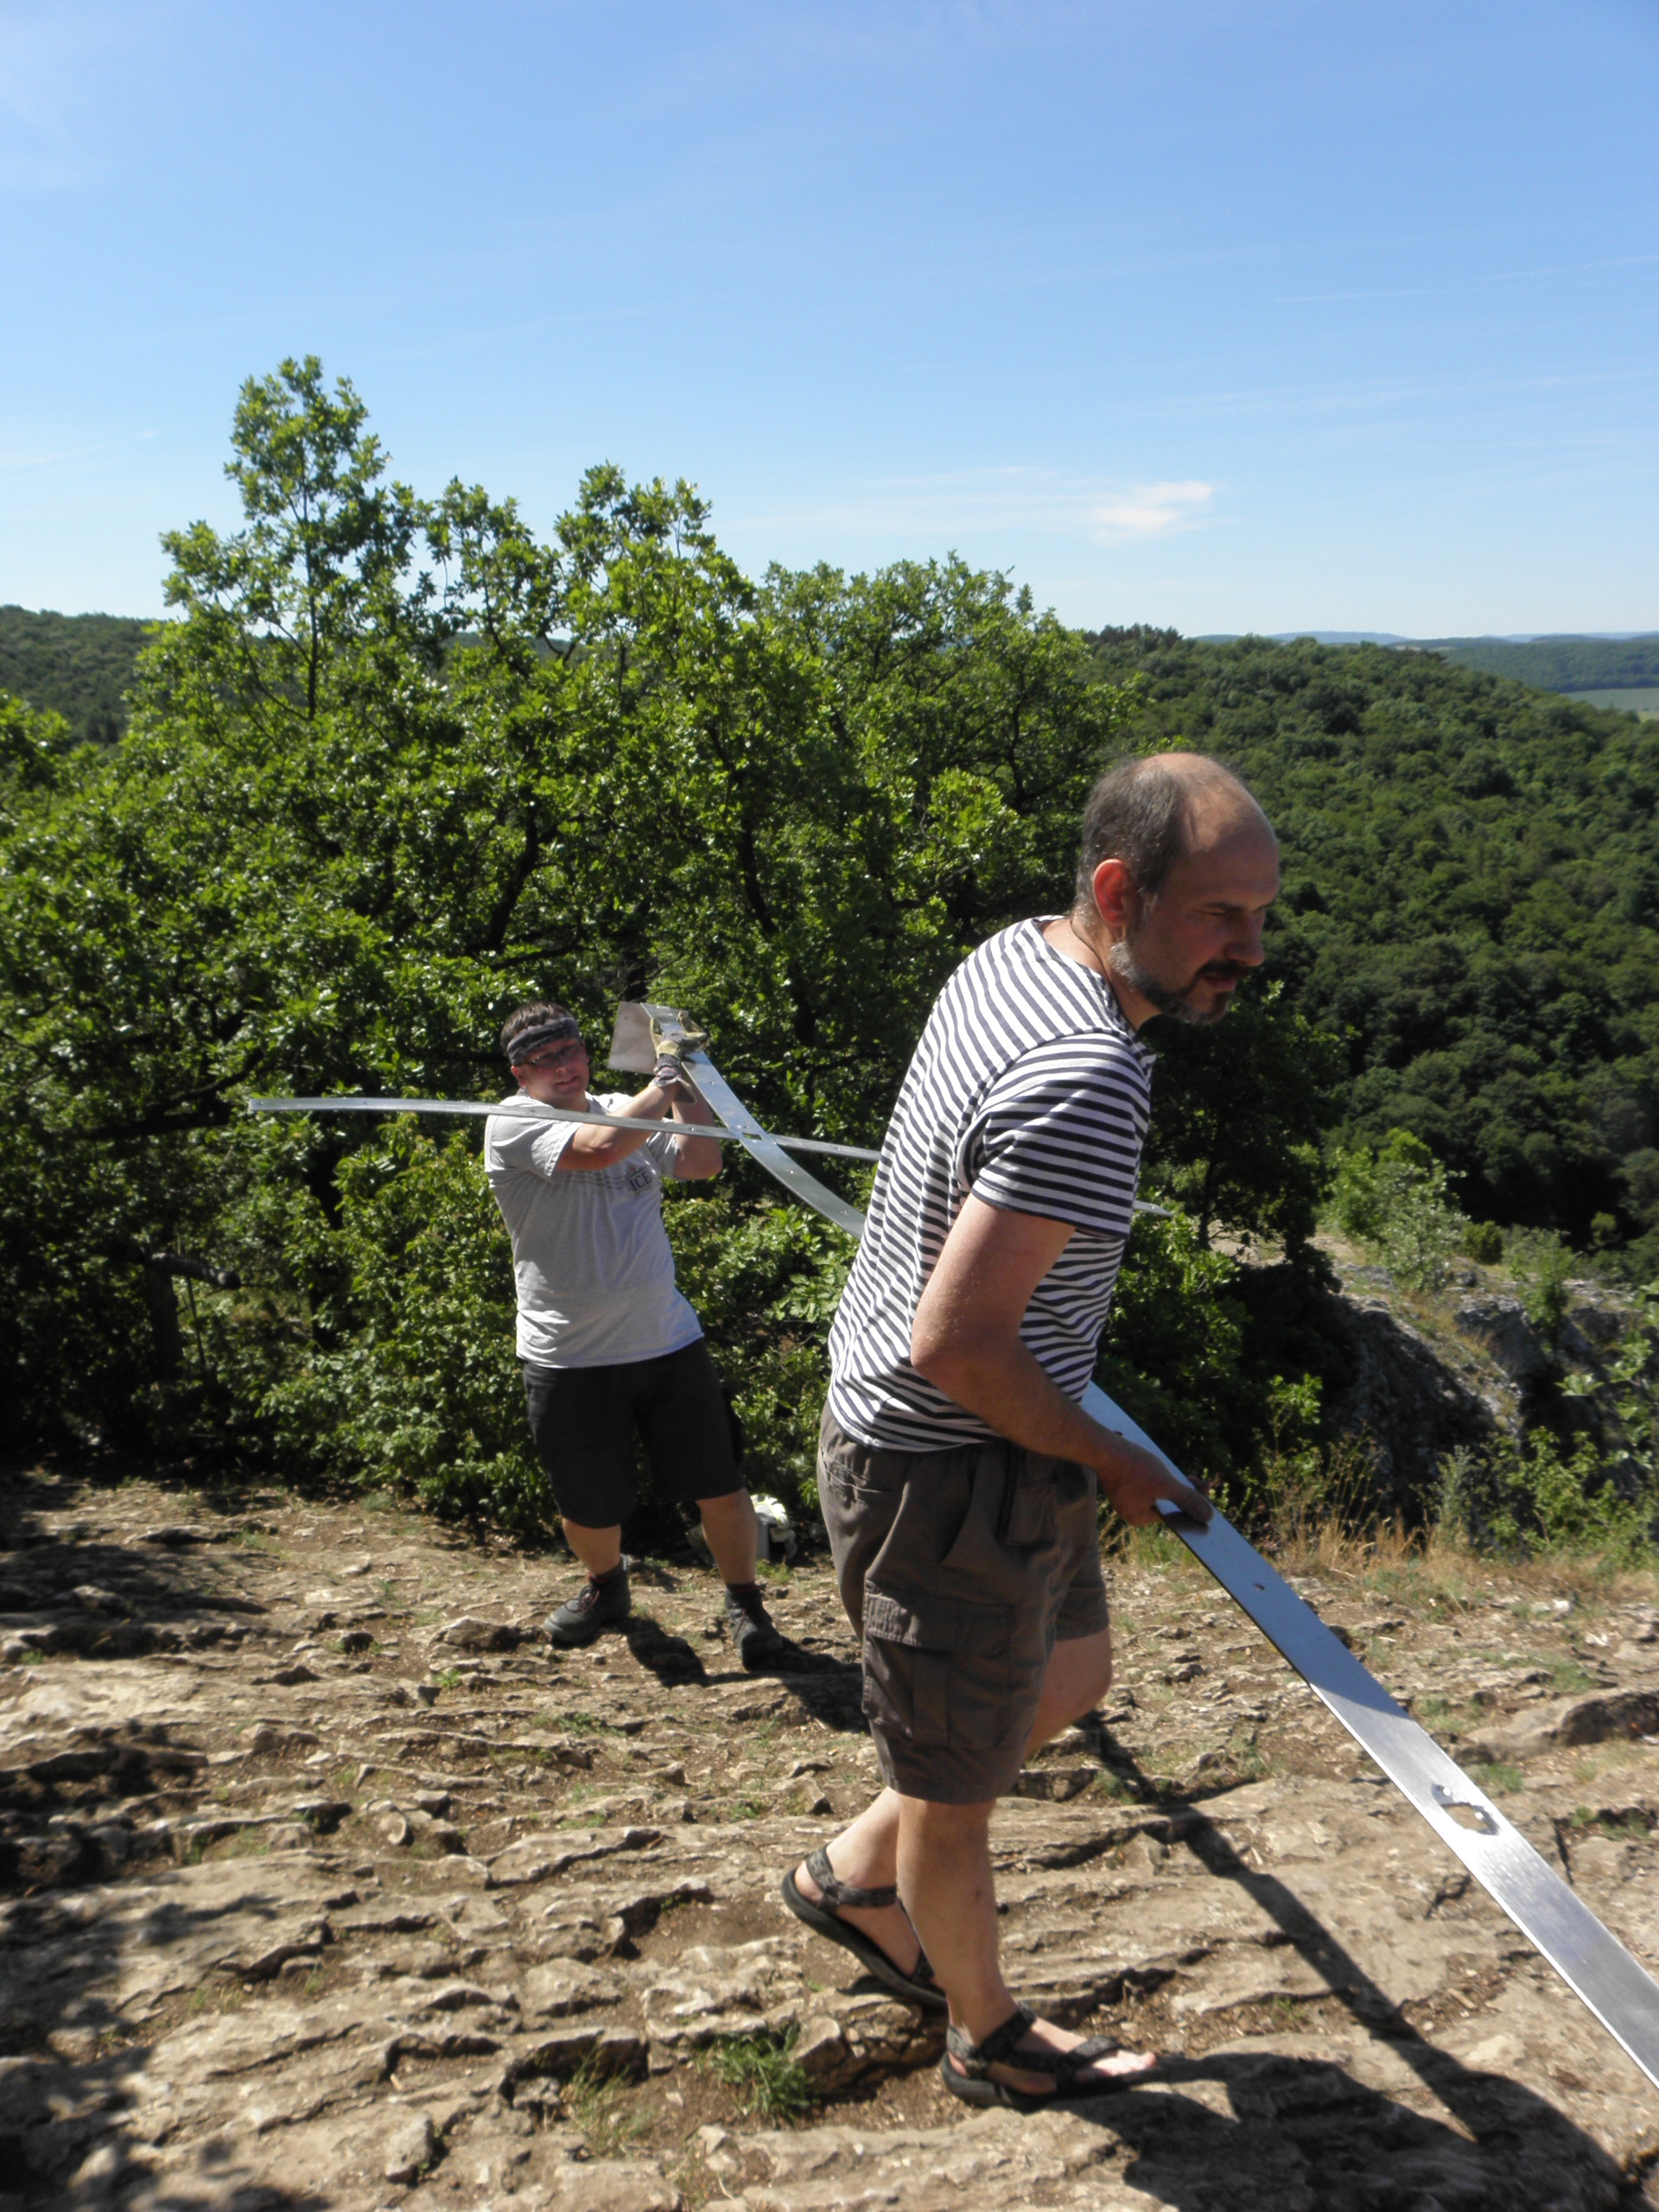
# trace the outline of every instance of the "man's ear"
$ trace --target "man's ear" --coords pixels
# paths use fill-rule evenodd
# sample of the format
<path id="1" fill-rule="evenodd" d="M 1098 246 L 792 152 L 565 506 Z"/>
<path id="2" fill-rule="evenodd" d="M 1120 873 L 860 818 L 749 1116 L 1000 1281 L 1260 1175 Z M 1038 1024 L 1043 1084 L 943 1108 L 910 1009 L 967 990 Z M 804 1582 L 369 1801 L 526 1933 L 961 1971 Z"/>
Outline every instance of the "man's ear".
<path id="1" fill-rule="evenodd" d="M 1120 859 L 1108 858 L 1097 865 L 1090 881 L 1093 900 L 1103 922 L 1119 937 L 1126 934 L 1138 918 L 1140 902 L 1138 890 L 1127 864 Z"/>

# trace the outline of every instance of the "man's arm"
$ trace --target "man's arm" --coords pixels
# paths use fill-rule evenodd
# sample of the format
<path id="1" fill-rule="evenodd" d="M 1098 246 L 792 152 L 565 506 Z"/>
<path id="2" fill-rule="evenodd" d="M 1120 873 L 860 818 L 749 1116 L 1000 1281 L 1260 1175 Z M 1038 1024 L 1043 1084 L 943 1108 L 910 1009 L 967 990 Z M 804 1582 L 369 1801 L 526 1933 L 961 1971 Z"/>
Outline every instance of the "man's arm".
<path id="1" fill-rule="evenodd" d="M 707 1137 L 678 1136 L 675 1139 L 674 1173 L 677 1179 L 709 1179 L 719 1174 L 724 1163 L 724 1148 L 719 1140 Z M 678 1084 L 667 1094 L 673 1118 L 707 1125 L 718 1121 L 690 1076 L 683 1072 Z"/>
<path id="2" fill-rule="evenodd" d="M 960 1405 L 1026 1448 L 1093 1466 L 1113 1507 L 1127 1522 L 1143 1525 L 1157 1519 L 1156 1499 L 1168 1498 L 1200 1520 L 1208 1520 L 1212 1508 L 1199 1491 L 1143 1449 L 1105 1430 L 1060 1390 L 1019 1337 L 1032 1294 L 1061 1254 L 1073 1232 L 1071 1225 L 1052 1218 L 998 1209 L 969 1195 L 919 1300 L 912 1330 L 911 1360 L 918 1372 Z"/>
<path id="3" fill-rule="evenodd" d="M 656 1132 L 643 1130 L 637 1133 L 593 1125 L 576 1126 L 556 1163 L 558 1170 L 584 1171 L 613 1166 L 640 1149 Z M 654 1081 L 637 1095 L 612 1110 L 618 1119 L 669 1119 L 670 1097 Z"/>
<path id="4" fill-rule="evenodd" d="M 585 1124 L 575 1128 L 556 1162 L 558 1170 L 585 1171 L 613 1166 L 641 1148 L 656 1132 L 643 1130 L 638 1133 Z M 645 1089 L 613 1111 L 619 1119 L 676 1120 L 709 1122 L 714 1116 L 688 1077 L 672 1089 L 654 1080 Z M 677 1179 L 706 1179 L 720 1173 L 722 1163 L 722 1147 L 716 1138 L 676 1137 L 674 1173 Z"/>

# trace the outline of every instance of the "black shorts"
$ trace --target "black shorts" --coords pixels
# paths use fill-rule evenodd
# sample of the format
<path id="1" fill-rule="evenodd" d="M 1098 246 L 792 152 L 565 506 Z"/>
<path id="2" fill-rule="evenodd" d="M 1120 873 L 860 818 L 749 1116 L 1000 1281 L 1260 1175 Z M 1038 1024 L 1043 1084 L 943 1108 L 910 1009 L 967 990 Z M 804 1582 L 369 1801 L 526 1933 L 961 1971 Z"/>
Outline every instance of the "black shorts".
<path id="1" fill-rule="evenodd" d="M 704 1338 L 653 1359 L 605 1366 L 554 1369 L 523 1362 L 531 1430 L 561 1515 L 582 1526 L 601 1529 L 626 1523 L 636 1507 L 635 1439 L 637 1431 L 659 1494 L 676 1502 L 692 1503 L 729 1495 L 744 1485 L 733 1419 Z"/>

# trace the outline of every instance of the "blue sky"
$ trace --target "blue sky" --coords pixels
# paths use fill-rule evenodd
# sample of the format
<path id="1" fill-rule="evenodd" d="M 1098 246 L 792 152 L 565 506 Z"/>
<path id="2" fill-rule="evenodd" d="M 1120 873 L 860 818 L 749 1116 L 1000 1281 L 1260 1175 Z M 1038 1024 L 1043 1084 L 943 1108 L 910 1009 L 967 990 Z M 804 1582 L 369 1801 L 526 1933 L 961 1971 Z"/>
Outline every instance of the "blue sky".
<path id="1" fill-rule="evenodd" d="M 1072 622 L 1160 621 L 1188 631 L 1364 628 L 1418 634 L 1659 627 L 1655 519 L 1659 480 L 1659 7 L 1651 0 L 1349 4 L 1347 0 L 632 0 L 399 1 L 143 0 L 141 5 L 0 0 L 0 600 L 73 610 L 160 611 L 162 529 L 237 512 L 221 472 L 238 385 L 307 350 L 357 385 L 402 477 L 429 491 L 455 475 L 513 496 L 545 531 L 591 461 L 696 480 L 740 562 L 865 567 L 950 550 L 1011 574 Z"/>

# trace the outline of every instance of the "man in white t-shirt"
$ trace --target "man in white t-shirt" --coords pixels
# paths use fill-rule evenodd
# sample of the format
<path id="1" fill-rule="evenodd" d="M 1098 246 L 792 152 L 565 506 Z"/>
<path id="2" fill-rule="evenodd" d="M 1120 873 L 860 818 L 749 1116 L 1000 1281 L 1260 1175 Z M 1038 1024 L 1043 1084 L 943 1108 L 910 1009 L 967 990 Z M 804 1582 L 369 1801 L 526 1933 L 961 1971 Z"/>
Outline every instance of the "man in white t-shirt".
<path id="1" fill-rule="evenodd" d="M 1016 924 L 988 941 L 950 977 L 930 1015 L 889 1126 L 861 1247 L 830 1336 L 832 1380 L 821 1433 L 817 1484 L 842 1598 L 863 1641 L 864 1703 L 887 1788 L 851 1825 L 785 1878 L 790 1910 L 917 2004 L 950 2007 L 944 2085 L 964 2101 L 1026 2108 L 1120 2088 L 1154 2063 L 1103 2037 L 1079 2039 L 1016 2004 L 999 1967 L 988 1818 L 1032 1750 L 1094 1707 L 1110 1679 L 1110 1632 L 1097 1535 L 1097 1487 L 1125 1522 L 1151 1522 L 1161 1498 L 1206 1519 L 1208 1502 L 1153 1454 L 1103 1429 L 1082 1409 L 1127 1236 L 1150 1104 L 1151 1058 L 1136 1033 L 1158 1012 L 1204 1024 L 1224 1015 L 1236 984 L 1261 962 L 1262 920 L 1280 887 L 1276 841 L 1259 806 L 1234 776 L 1203 756 L 1177 753 L 1123 763 L 1098 783 L 1085 811 L 1072 910 Z"/>
<path id="2" fill-rule="evenodd" d="M 757 1520 L 741 1473 L 732 1421 L 696 1314 L 678 1291 L 662 1217 L 662 1179 L 704 1179 L 721 1172 L 721 1147 L 714 1138 L 590 1126 L 522 1115 L 492 1116 L 486 1125 L 485 1167 L 512 1243 L 518 1301 L 517 1348 L 524 1370 L 531 1427 L 572 1548 L 588 1572 L 587 1584 L 552 1615 L 546 1630 L 556 1647 L 580 1646 L 627 1619 L 631 1601 L 620 1537 L 637 1501 L 634 1478 L 636 1435 L 663 1496 L 697 1506 L 712 1555 L 726 1585 L 725 1624 L 745 1667 L 771 1664 L 785 1648 L 764 1607 L 755 1579 Z M 709 1113 L 677 1056 L 664 1052 L 650 1085 L 637 1095 L 588 1092 L 589 1058 L 575 1018 L 555 1001 L 533 1001 L 509 1014 L 500 1040 L 518 1085 L 518 1100 L 632 1119 L 709 1122 Z"/>

